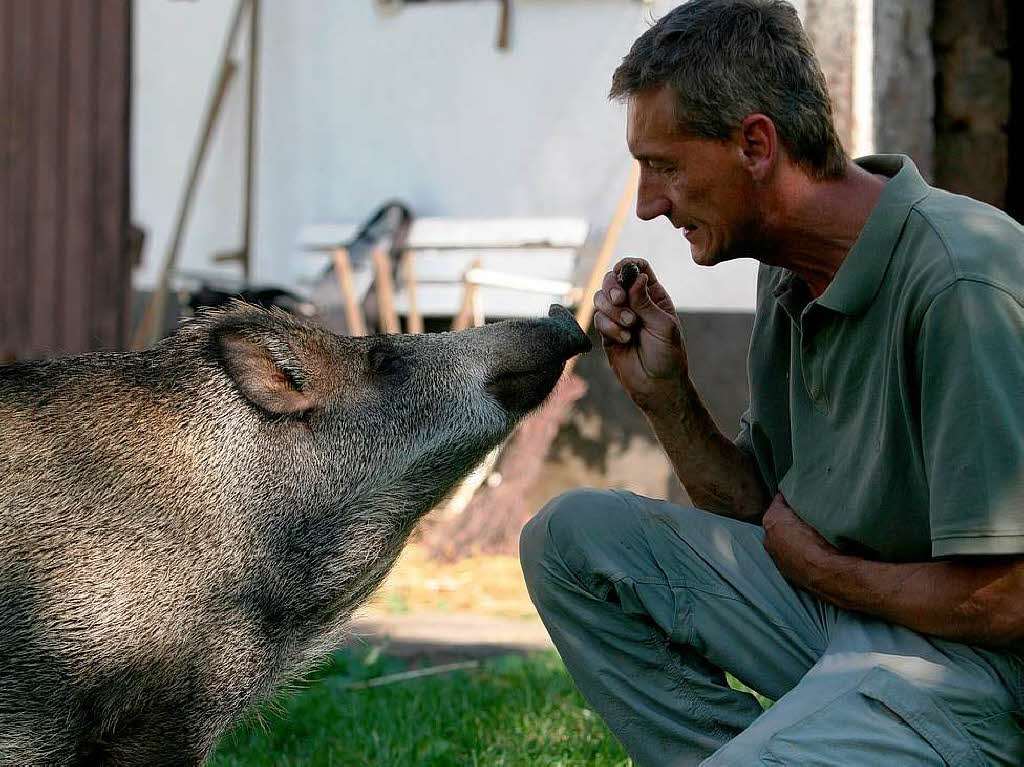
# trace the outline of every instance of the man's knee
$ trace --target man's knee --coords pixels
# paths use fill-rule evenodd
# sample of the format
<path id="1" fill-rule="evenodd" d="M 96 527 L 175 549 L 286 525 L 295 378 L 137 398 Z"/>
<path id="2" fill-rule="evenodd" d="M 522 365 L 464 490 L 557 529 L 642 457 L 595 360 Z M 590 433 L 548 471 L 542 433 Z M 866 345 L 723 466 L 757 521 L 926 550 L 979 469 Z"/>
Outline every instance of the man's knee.
<path id="1" fill-rule="evenodd" d="M 527 585 L 532 594 L 541 585 L 545 575 L 550 575 L 553 569 L 563 569 L 567 560 L 577 560 L 589 545 L 599 544 L 602 539 L 613 540 L 622 527 L 635 524 L 635 517 L 624 497 L 617 492 L 590 488 L 582 488 L 568 491 L 552 499 L 524 526 L 520 538 L 520 559 Z"/>

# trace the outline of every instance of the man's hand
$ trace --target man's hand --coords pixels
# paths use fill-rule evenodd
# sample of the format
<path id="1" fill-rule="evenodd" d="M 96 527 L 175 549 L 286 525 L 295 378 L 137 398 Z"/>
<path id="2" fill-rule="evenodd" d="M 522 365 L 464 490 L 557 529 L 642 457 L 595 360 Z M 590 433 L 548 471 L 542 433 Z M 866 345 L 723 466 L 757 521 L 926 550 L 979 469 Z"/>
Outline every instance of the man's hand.
<path id="1" fill-rule="evenodd" d="M 817 594 L 817 588 L 832 558 L 844 556 L 812 527 L 802 520 L 787 503 L 780 492 L 765 512 L 762 523 L 765 532 L 763 545 L 784 577 L 793 584 Z"/>
<path id="2" fill-rule="evenodd" d="M 637 405 L 646 410 L 672 398 L 680 389 L 687 374 L 687 360 L 680 327 L 672 301 L 644 259 L 623 259 L 604 277 L 602 289 L 594 295 L 594 325 L 601 335 L 608 360 L 621 384 Z M 639 269 L 639 275 L 627 293 L 618 281 L 618 274 L 624 263 L 633 262 Z"/>
<path id="3" fill-rule="evenodd" d="M 672 463 L 677 475 L 695 505 L 703 509 L 739 519 L 753 521 L 761 517 L 767 499 L 759 471 L 753 458 L 721 433 L 689 378 L 687 359 L 680 326 L 672 301 L 645 260 L 633 258 L 620 261 L 604 278 L 602 288 L 594 297 L 595 308 L 594 325 L 601 335 L 608 360 L 622 386 L 644 413 Z M 618 275 L 625 263 L 636 264 L 639 274 L 627 292 L 618 281 Z"/>

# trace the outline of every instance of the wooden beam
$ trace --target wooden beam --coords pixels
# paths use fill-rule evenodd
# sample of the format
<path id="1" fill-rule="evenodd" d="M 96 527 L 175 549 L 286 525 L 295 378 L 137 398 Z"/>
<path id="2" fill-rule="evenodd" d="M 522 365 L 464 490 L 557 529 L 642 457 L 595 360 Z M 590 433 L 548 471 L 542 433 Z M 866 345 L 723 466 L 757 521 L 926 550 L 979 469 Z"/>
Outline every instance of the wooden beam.
<path id="1" fill-rule="evenodd" d="M 472 282 L 468 279 L 468 275 L 472 270 L 480 268 L 480 262 L 478 259 L 463 277 L 463 295 L 460 309 L 452 321 L 452 330 L 458 331 L 468 328 L 473 320 L 474 306 L 476 300 L 475 295 L 479 288 Z"/>
<path id="2" fill-rule="evenodd" d="M 568 295 L 574 286 L 570 281 L 537 278 L 525 275 L 473 267 L 465 273 L 465 279 L 475 285 L 497 287 L 527 292 L 561 295 Z"/>
<path id="3" fill-rule="evenodd" d="M 392 275 L 392 263 L 390 255 L 386 249 L 378 247 L 371 252 L 375 271 L 375 284 L 381 328 L 384 333 L 399 333 L 401 329 L 399 319 L 394 306 L 394 289 Z"/>
<path id="4" fill-rule="evenodd" d="M 592 267 L 581 299 L 580 306 L 576 313 L 576 320 L 586 332 L 593 317 L 593 296 L 600 287 L 613 255 L 627 214 L 635 198 L 639 179 L 639 163 L 633 161 L 630 174 L 623 189 L 618 206 L 604 238 L 600 252 Z"/>
<path id="5" fill-rule="evenodd" d="M 416 268 L 416 254 L 412 251 L 406 251 L 404 255 L 404 269 L 408 301 L 407 329 L 409 333 L 424 333 L 423 319 L 419 311 L 417 291 Z"/>
<path id="6" fill-rule="evenodd" d="M 343 248 L 336 248 L 333 252 L 334 264 L 340 292 L 344 303 L 346 316 L 346 324 L 349 335 L 356 336 L 366 335 L 366 325 L 361 306 L 355 291 L 351 265 L 347 250 Z"/>
<path id="7" fill-rule="evenodd" d="M 618 206 L 607 231 L 599 254 L 591 270 L 590 275 L 581 297 L 580 303 L 575 316 L 578 323 L 584 332 L 588 332 L 594 314 L 593 297 L 600 287 L 613 255 L 627 214 L 635 199 L 639 180 L 639 162 L 633 161 L 630 174 L 624 187 Z M 579 356 L 570 359 L 566 364 L 563 376 L 571 375 Z"/>

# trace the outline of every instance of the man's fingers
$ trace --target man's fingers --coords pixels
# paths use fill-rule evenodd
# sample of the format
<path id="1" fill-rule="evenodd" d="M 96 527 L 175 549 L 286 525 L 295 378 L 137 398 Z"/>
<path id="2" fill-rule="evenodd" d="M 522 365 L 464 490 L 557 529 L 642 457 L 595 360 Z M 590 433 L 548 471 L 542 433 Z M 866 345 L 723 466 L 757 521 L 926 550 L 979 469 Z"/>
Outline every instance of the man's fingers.
<path id="1" fill-rule="evenodd" d="M 603 278 L 601 291 L 609 299 L 612 304 L 623 304 L 626 300 L 626 293 L 622 288 L 618 281 L 617 276 L 615 271 L 608 271 Z"/>
<path id="2" fill-rule="evenodd" d="M 594 296 L 594 303 L 595 309 L 622 326 L 627 327 L 631 326 L 637 320 L 635 315 L 627 306 L 619 307 L 613 305 L 603 291 L 599 291 Z"/>
<path id="3" fill-rule="evenodd" d="M 630 257 L 616 262 L 612 272 L 607 275 L 603 288 L 606 292 L 616 285 L 621 291 L 621 285 L 617 280 L 623 266 L 630 263 L 637 267 L 641 275 L 646 274 L 648 281 L 648 292 L 652 301 L 664 310 L 670 312 L 674 310 L 670 296 L 658 279 L 650 265 L 645 259 Z M 620 300 L 616 295 L 611 296 L 613 303 L 617 304 L 624 303 L 624 298 Z"/>
<path id="4" fill-rule="evenodd" d="M 666 301 L 671 302 L 671 300 L 668 293 L 662 284 L 656 278 L 648 283 L 648 292 L 652 300 L 657 304 L 661 304 Z"/>
<path id="5" fill-rule="evenodd" d="M 634 264 L 641 274 L 645 273 L 652 275 L 648 262 L 640 258 L 629 257 L 618 261 L 611 270 L 605 274 L 602 283 L 602 290 L 609 298 L 612 303 L 617 305 L 625 303 L 628 290 L 624 288 L 619 280 L 622 268 L 627 264 Z"/>
<path id="6" fill-rule="evenodd" d="M 629 291 L 629 304 L 647 327 L 656 332 L 666 331 L 670 326 L 675 324 L 675 319 L 662 309 L 653 299 L 648 289 L 649 285 L 649 278 L 647 274 L 641 274 Z"/>
<path id="7" fill-rule="evenodd" d="M 616 344 L 621 344 L 628 343 L 631 339 L 631 334 L 629 330 L 619 325 L 602 312 L 599 311 L 594 314 L 594 326 L 602 336 L 606 347 L 609 343 Z"/>

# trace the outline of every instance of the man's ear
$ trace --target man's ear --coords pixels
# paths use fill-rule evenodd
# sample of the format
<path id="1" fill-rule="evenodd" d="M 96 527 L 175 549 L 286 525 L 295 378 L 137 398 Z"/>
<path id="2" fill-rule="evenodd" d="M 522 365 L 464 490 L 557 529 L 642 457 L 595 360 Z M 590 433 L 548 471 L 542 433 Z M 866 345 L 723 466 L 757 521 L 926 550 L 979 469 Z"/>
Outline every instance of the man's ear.
<path id="1" fill-rule="evenodd" d="M 770 118 L 762 114 L 754 114 L 749 116 L 742 122 L 739 133 L 739 142 L 747 168 L 754 181 L 763 181 L 769 177 L 774 169 L 779 149 L 778 136 L 774 123 Z"/>
<path id="2" fill-rule="evenodd" d="M 297 415 L 312 408 L 316 403 L 309 389 L 308 377 L 294 354 L 287 344 L 266 332 L 251 334 L 233 328 L 218 334 L 215 339 L 224 367 L 244 397 L 265 411 L 275 415 Z"/>

